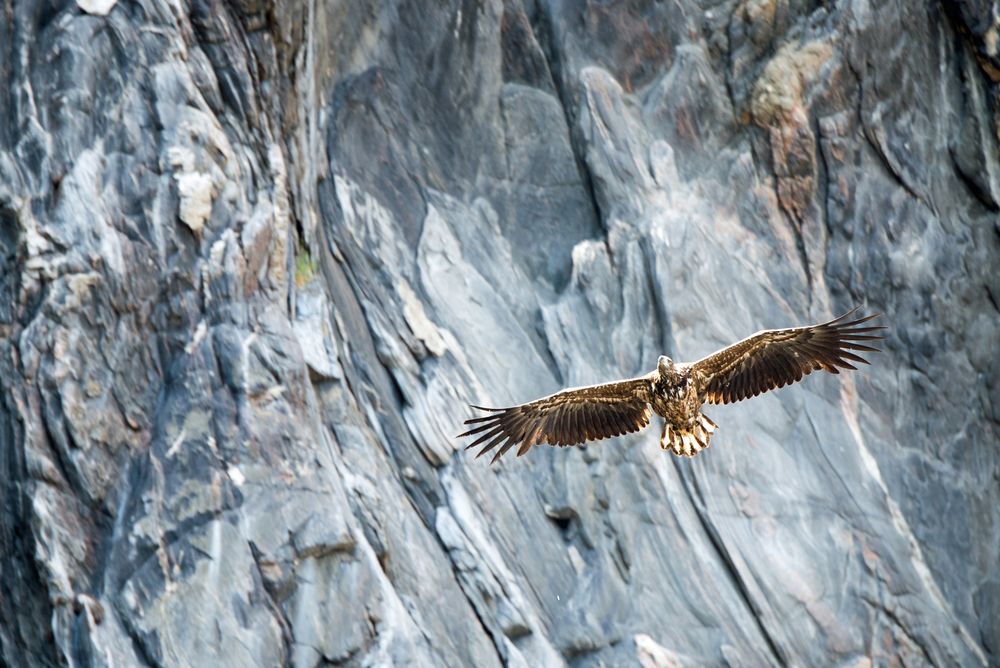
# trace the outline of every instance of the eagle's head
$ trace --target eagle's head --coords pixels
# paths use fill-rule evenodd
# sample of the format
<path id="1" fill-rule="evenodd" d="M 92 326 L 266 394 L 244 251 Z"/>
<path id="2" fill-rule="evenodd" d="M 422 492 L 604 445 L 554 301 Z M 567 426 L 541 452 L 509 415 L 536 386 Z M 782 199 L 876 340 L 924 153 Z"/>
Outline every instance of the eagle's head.
<path id="1" fill-rule="evenodd" d="M 661 377 L 666 377 L 671 376 L 674 372 L 674 362 L 669 356 L 661 355 L 658 359 L 657 369 Z"/>

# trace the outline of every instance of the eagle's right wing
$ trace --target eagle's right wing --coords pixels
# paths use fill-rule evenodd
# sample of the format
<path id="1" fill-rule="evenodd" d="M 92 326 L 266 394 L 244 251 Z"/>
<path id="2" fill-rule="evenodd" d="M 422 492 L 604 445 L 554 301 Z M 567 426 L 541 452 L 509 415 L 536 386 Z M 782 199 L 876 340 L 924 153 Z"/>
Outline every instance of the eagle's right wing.
<path id="1" fill-rule="evenodd" d="M 851 362 L 869 363 L 855 352 L 878 352 L 877 348 L 865 344 L 883 339 L 879 331 L 886 328 L 879 326 L 860 326 L 879 314 L 849 320 L 856 309 L 823 324 L 784 329 L 764 330 L 698 361 L 691 365 L 692 372 L 702 378 L 706 401 L 717 404 L 740 401 L 795 382 L 815 370 L 825 370 L 835 374 L 840 372 L 838 368 L 855 369 Z"/>
<path id="2" fill-rule="evenodd" d="M 467 420 L 465 424 L 474 426 L 458 437 L 479 436 L 467 449 L 484 444 L 477 457 L 499 446 L 491 462 L 493 463 L 514 446 L 520 444 L 517 455 L 521 456 L 537 443 L 565 446 L 635 432 L 647 426 L 651 415 L 653 374 L 643 377 L 597 385 L 568 389 L 528 403 L 508 408 L 496 408 L 472 407 L 492 414 Z"/>

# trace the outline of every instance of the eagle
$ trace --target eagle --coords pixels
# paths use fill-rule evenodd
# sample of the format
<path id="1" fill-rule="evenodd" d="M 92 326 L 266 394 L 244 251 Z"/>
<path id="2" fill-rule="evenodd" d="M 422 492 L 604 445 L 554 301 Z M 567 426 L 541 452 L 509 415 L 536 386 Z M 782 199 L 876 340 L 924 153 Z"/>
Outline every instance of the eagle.
<path id="1" fill-rule="evenodd" d="M 663 418 L 659 447 L 679 456 L 692 457 L 708 447 L 718 425 L 700 411 L 704 403 L 728 405 L 795 382 L 814 371 L 824 370 L 837 375 L 841 369 L 857 370 L 850 362 L 869 364 L 856 352 L 880 352 L 867 343 L 882 339 L 883 326 L 864 325 L 881 314 L 852 318 L 859 306 L 839 317 L 821 324 L 792 328 L 763 330 L 692 363 L 675 363 L 669 356 L 659 356 L 656 370 L 640 377 L 565 390 L 536 400 L 508 408 L 470 407 L 490 414 L 464 421 L 472 427 L 457 437 L 477 437 L 466 449 L 482 446 L 476 457 L 495 449 L 491 464 L 517 445 L 517 457 L 525 454 L 536 444 L 566 446 L 632 433 L 647 427 L 654 411 Z"/>

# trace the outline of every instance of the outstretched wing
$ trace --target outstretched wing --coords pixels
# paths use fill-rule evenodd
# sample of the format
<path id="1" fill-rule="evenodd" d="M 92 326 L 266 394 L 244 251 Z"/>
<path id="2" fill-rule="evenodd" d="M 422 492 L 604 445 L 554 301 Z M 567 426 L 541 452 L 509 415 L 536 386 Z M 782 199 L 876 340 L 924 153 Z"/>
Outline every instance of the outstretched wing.
<path id="1" fill-rule="evenodd" d="M 484 444 L 477 457 L 497 447 L 492 464 L 514 446 L 520 444 L 516 455 L 521 456 L 537 443 L 564 446 L 626 434 L 640 430 L 648 424 L 651 413 L 652 376 L 644 376 L 639 378 L 565 390 L 528 403 L 508 408 L 496 408 L 472 407 L 492 414 L 467 420 L 465 425 L 476 425 L 458 437 L 479 436 L 466 449 Z"/>
<path id="2" fill-rule="evenodd" d="M 869 363 L 853 351 L 875 352 L 879 350 L 861 342 L 883 339 L 878 331 L 886 328 L 879 326 L 860 326 L 880 314 L 849 320 L 850 316 L 857 312 L 856 308 L 838 318 L 822 324 L 803 327 L 762 331 L 702 359 L 692 364 L 692 372 L 702 378 L 706 401 L 717 404 L 736 402 L 799 381 L 804 376 L 816 370 L 824 370 L 837 374 L 840 368 L 857 369 L 850 362 Z"/>

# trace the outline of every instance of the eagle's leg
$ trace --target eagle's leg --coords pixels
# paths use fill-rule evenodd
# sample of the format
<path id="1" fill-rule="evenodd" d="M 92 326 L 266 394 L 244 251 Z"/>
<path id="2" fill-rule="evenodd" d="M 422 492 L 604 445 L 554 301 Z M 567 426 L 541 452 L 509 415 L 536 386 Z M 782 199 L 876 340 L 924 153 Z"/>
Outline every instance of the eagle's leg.
<path id="1" fill-rule="evenodd" d="M 664 420 L 661 431 L 660 441 L 660 445 L 661 449 L 666 450 L 671 448 L 667 440 L 668 421 Z"/>

